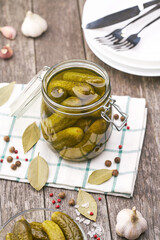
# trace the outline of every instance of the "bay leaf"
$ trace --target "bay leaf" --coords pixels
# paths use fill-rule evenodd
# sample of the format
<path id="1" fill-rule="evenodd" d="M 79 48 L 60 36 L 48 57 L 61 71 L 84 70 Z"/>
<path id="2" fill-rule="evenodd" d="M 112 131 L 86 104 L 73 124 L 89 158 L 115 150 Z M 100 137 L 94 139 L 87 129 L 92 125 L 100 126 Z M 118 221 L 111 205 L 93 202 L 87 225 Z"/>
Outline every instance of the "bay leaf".
<path id="1" fill-rule="evenodd" d="M 36 124 L 35 122 L 31 124 L 25 129 L 25 130 L 22 136 L 22 143 L 24 151 L 24 153 L 28 152 L 38 141 L 40 138 L 40 130 Z"/>
<path id="2" fill-rule="evenodd" d="M 0 106 L 4 105 L 9 99 L 11 95 L 14 88 L 16 82 L 14 81 L 5 86 L 1 88 L 0 89 Z"/>
<path id="3" fill-rule="evenodd" d="M 38 156 L 33 159 L 30 164 L 28 170 L 28 180 L 32 187 L 34 188 L 38 191 L 42 189 L 42 187 L 46 184 L 48 177 L 49 172 L 49 168 L 47 163 L 44 158 L 42 158 L 38 153 Z"/>
<path id="4" fill-rule="evenodd" d="M 92 184 L 97 185 L 101 184 L 109 180 L 112 176 L 112 174 L 113 170 L 105 169 L 99 169 L 101 170 L 97 170 L 93 171 L 91 175 L 89 176 L 88 183 Z"/>
<path id="5" fill-rule="evenodd" d="M 82 190 L 79 190 L 78 196 L 77 199 L 78 210 L 82 215 L 91 220 L 96 221 L 97 213 L 97 204 L 93 197 L 92 196 L 92 195 Z M 93 214 L 91 217 L 90 212 L 93 212 Z"/>

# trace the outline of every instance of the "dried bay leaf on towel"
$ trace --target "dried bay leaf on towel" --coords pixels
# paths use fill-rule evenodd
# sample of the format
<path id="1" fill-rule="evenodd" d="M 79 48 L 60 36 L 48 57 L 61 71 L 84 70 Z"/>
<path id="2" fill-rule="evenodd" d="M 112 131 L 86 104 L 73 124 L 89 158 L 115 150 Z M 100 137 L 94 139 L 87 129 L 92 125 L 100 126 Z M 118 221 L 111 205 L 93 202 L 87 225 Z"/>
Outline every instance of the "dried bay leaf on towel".
<path id="1" fill-rule="evenodd" d="M 14 88 L 16 82 L 14 81 L 5 86 L 1 88 L 0 89 L 0 106 L 4 105 L 9 99 L 11 95 Z"/>
<path id="2" fill-rule="evenodd" d="M 79 190 L 79 191 L 77 199 L 78 210 L 82 215 L 91 220 L 96 221 L 97 211 L 97 204 L 96 202 L 92 196 L 92 195 L 82 190 Z M 93 214 L 91 217 L 90 212 L 93 212 Z"/>
<path id="3" fill-rule="evenodd" d="M 40 130 L 36 124 L 35 122 L 31 124 L 25 129 L 25 130 L 22 136 L 22 143 L 24 151 L 24 153 L 28 152 L 38 141 L 40 138 Z"/>
<path id="4" fill-rule="evenodd" d="M 28 170 L 28 180 L 32 187 L 34 188 L 38 191 L 42 189 L 42 187 L 46 184 L 48 177 L 49 172 L 49 168 L 47 163 L 44 158 L 42 158 L 38 153 L 38 156 L 33 159 L 30 164 Z"/>
<path id="5" fill-rule="evenodd" d="M 109 180 L 112 176 L 112 174 L 113 170 L 105 169 L 99 169 L 101 170 L 97 170 L 93 171 L 91 175 L 89 176 L 88 183 L 92 184 L 97 185 L 101 184 Z"/>

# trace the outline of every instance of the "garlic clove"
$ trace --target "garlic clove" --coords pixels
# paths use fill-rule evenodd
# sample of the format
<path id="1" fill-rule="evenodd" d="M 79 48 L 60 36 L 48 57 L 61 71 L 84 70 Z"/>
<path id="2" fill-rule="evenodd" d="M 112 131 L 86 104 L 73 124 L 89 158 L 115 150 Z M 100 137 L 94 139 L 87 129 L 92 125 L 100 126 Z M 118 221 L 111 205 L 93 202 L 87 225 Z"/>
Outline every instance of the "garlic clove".
<path id="1" fill-rule="evenodd" d="M 15 28 L 14 28 L 11 26 L 4 26 L 0 28 L 0 31 L 4 37 L 8 39 L 13 39 L 11 40 L 15 39 L 16 35 L 16 32 Z"/>
<path id="2" fill-rule="evenodd" d="M 37 37 L 41 35 L 42 33 L 46 31 L 48 26 L 47 27 L 47 23 L 46 20 L 42 18 L 42 17 L 37 14 L 33 13 L 30 11 L 28 11 L 25 18 L 23 23 L 21 27 L 21 30 L 24 35 L 28 37 Z"/>
<path id="3" fill-rule="evenodd" d="M 13 51 L 11 47 L 9 45 L 9 44 L 5 46 L 0 50 L 0 58 L 4 59 L 8 59 L 12 57 L 13 55 Z"/>

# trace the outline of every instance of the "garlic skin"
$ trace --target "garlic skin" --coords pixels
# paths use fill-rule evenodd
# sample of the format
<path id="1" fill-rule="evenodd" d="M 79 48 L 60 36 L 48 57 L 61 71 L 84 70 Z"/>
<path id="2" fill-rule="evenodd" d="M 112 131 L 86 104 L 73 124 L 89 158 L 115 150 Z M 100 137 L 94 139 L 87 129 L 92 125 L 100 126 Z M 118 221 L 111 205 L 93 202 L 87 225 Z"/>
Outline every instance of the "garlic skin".
<path id="1" fill-rule="evenodd" d="M 0 58 L 4 59 L 8 59 L 12 57 L 13 55 L 13 51 L 11 47 L 9 45 L 9 44 L 5 46 L 0 50 Z"/>
<path id="2" fill-rule="evenodd" d="M 14 28 L 11 26 L 2 26 L 4 27 L 0 27 L 0 31 L 5 38 L 13 40 L 13 38 L 14 40 L 16 36 L 16 32 L 15 28 Z"/>
<path id="3" fill-rule="evenodd" d="M 32 37 L 34 38 L 39 36 L 44 32 L 46 31 L 48 26 L 47 27 L 47 23 L 46 20 L 42 18 L 42 17 L 37 14 L 33 13 L 30 11 L 28 11 L 25 18 L 23 23 L 21 27 L 21 30 L 24 35 L 28 37 Z"/>
<path id="4" fill-rule="evenodd" d="M 147 230 L 147 223 L 140 212 L 136 210 L 136 207 L 133 207 L 132 210 L 128 209 L 124 209 L 119 212 L 117 216 L 116 233 L 120 236 L 130 240 L 134 240 L 138 238 L 141 234 L 142 233 Z"/>

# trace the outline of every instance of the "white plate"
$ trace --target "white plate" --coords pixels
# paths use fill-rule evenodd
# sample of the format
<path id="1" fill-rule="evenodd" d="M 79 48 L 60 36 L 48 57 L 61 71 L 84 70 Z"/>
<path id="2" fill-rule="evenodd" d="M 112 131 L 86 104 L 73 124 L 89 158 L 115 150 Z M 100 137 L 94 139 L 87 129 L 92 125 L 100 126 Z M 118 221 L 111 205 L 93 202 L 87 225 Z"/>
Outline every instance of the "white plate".
<path id="1" fill-rule="evenodd" d="M 115 61 L 107 56 L 107 57 L 101 53 L 96 49 L 94 47 L 91 43 L 87 42 L 89 47 L 90 47 L 90 48 L 100 60 L 101 60 L 112 67 L 124 72 L 136 75 L 145 76 L 160 76 L 160 68 L 158 69 L 149 69 L 137 68 L 131 67 Z"/>
<path id="2" fill-rule="evenodd" d="M 103 36 L 108 33 L 115 29 L 125 25 L 127 22 L 131 21 L 131 19 L 121 23 L 103 28 L 90 30 L 84 29 L 85 36 L 88 44 L 92 45 L 92 48 L 95 48 L 100 54 L 105 56 L 105 59 L 103 61 L 107 58 L 121 65 L 128 66 L 132 68 L 136 68 L 135 71 L 137 70 L 137 75 L 142 71 L 149 72 L 148 76 L 156 76 L 160 73 L 158 71 L 160 68 L 160 31 L 156 31 L 158 30 L 160 25 L 160 21 L 156 22 L 143 32 L 142 39 L 138 45 L 138 46 L 131 50 L 122 52 L 118 52 L 112 49 L 107 46 L 101 44 L 93 38 L 99 36 Z M 84 26 L 89 22 L 111 13 L 124 9 L 128 7 L 137 5 L 141 1 L 133 0 L 119 0 L 120 4 L 116 4 L 116 0 L 87 0 L 83 12 L 83 16 L 82 21 Z M 135 32 L 147 23 L 156 17 L 160 14 L 160 9 L 144 18 L 129 29 L 132 33 Z M 126 68 L 124 71 L 122 66 L 121 70 L 126 72 Z M 150 74 L 150 69 L 153 70 Z M 127 34 L 130 34 L 129 30 Z M 111 65 L 116 68 L 113 64 Z M 147 36 L 149 32 L 149 37 Z M 108 62 L 104 61 L 109 64 Z"/>

